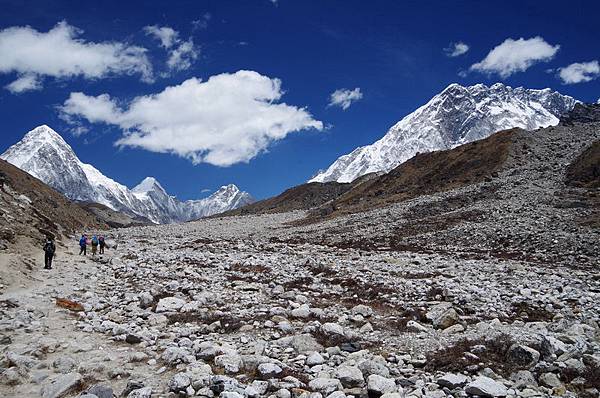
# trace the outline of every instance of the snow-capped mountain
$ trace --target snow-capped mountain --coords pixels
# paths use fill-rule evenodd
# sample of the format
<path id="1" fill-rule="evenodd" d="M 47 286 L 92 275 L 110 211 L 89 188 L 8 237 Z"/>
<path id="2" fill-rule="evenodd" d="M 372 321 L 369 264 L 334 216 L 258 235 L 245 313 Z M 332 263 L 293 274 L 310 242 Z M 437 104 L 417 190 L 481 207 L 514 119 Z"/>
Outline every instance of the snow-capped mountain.
<path id="1" fill-rule="evenodd" d="M 4 152 L 0 157 L 41 180 L 73 200 L 101 203 L 115 210 L 144 217 L 156 223 L 168 223 L 185 221 L 206 216 L 233 209 L 255 201 L 247 192 L 241 192 L 234 184 L 224 186 L 207 198 L 199 200 L 180 201 L 166 192 L 156 179 L 148 177 L 132 189 L 105 176 L 92 165 L 81 162 L 67 142 L 56 132 L 45 124 L 28 132 L 23 139 Z"/>
<path id="2" fill-rule="evenodd" d="M 387 172 L 419 153 L 448 149 L 473 141 L 485 138 L 495 132 L 515 127 L 531 130 L 558 124 L 561 115 L 571 110 L 578 101 L 570 97 L 548 89 L 538 90 L 512 87 L 497 83 L 489 87 L 482 84 L 466 87 L 456 84 L 452 84 L 421 107 L 398 122 L 381 139 L 370 145 L 359 147 L 350 153 L 340 157 L 326 170 L 319 173 L 308 182 L 350 182 L 363 175 L 374 172 Z"/>

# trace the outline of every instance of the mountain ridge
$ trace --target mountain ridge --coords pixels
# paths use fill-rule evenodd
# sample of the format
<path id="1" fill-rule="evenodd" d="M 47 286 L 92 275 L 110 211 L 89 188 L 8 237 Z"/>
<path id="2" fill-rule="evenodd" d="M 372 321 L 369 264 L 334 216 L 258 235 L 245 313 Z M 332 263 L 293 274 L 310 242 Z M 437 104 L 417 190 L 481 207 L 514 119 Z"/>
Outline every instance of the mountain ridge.
<path id="1" fill-rule="evenodd" d="M 233 184 L 224 186 L 207 198 L 196 200 L 180 201 L 176 197 L 169 195 L 155 178 L 147 177 L 135 187 L 131 189 L 106 176 L 92 165 L 84 163 L 79 159 L 70 145 L 55 131 L 47 125 L 41 125 L 28 132 L 20 141 L 7 149 L 0 157 L 34 176 L 73 200 L 84 202 L 94 202 L 133 216 L 140 216 L 159 224 L 165 223 L 182 222 L 211 215 L 223 211 L 229 210 L 254 201 L 250 194 L 241 191 Z"/>
<path id="2" fill-rule="evenodd" d="M 558 124 L 559 117 L 572 109 L 578 101 L 573 98 L 549 89 L 526 89 L 522 87 L 515 88 L 499 83 L 489 86 L 478 84 L 466 87 L 453 83 L 426 103 L 393 125 L 384 136 L 372 144 L 359 147 L 348 154 L 341 156 L 326 169 L 309 180 L 309 182 L 350 182 L 362 175 L 374 172 L 387 172 L 419 153 L 448 149 L 486 137 L 498 131 L 517 127 L 529 130 Z"/>

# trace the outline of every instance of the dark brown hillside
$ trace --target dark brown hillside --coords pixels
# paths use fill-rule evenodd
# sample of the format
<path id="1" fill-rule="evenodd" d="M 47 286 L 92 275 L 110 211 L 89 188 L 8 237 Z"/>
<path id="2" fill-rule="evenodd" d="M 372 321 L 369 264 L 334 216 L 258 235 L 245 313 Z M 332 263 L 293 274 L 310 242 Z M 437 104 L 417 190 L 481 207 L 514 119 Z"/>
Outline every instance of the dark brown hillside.
<path id="1" fill-rule="evenodd" d="M 12 242 L 20 235 L 42 240 L 44 234 L 52 234 L 58 237 L 88 228 L 108 228 L 106 224 L 99 222 L 95 216 L 85 210 L 39 180 L 3 160 L 0 160 L 0 228 L 2 232 L 1 240 Z"/>
<path id="2" fill-rule="evenodd" d="M 135 226 L 152 225 L 154 224 L 149 220 L 140 216 L 134 217 L 124 213 L 116 211 L 102 204 L 91 202 L 80 202 L 76 204 L 96 216 L 101 222 L 105 223 L 112 228 L 123 228 Z"/>
<path id="3" fill-rule="evenodd" d="M 594 142 L 584 151 L 568 166 L 566 174 L 566 184 L 572 186 L 588 188 L 600 188 L 600 139 Z"/>
<path id="4" fill-rule="evenodd" d="M 220 214 L 219 216 L 227 216 L 257 214 L 286 212 L 296 210 L 308 210 L 322 205 L 336 198 L 351 188 L 352 184 L 342 184 L 335 182 L 330 182 L 326 183 L 309 183 L 297 186 L 289 189 L 277 196 L 257 202 L 247 206 Z"/>
<path id="5" fill-rule="evenodd" d="M 479 182 L 494 175 L 506 160 L 518 130 L 514 129 L 497 133 L 485 139 L 467 144 L 448 150 L 419 154 L 399 166 L 388 173 L 358 185 L 343 194 L 328 205 L 329 210 L 318 209 L 314 212 L 313 217 L 329 213 L 336 215 L 359 212 L 414 198 L 420 196 L 444 191 Z"/>

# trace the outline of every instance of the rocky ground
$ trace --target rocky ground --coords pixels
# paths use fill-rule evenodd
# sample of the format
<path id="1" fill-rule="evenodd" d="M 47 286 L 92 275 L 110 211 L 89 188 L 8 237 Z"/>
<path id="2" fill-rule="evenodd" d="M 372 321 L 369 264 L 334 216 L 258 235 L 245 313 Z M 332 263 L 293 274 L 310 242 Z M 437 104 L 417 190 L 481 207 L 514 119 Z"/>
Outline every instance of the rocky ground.
<path id="1" fill-rule="evenodd" d="M 19 286 L 7 286 L 1 297 L 0 345 L 3 353 L 0 396 L 10 396 L 163 397 L 196 396 L 235 398 L 244 397 L 354 397 L 537 396 L 598 396 L 600 377 L 600 272 L 588 267 L 575 268 L 566 263 L 550 264 L 498 257 L 465 258 L 458 253 L 427 253 L 328 246 L 323 244 L 279 242 L 307 230 L 290 228 L 287 224 L 304 216 L 301 212 L 207 220 L 181 225 L 131 228 L 112 238 L 119 243 L 118 248 L 95 260 L 79 257 L 70 249 L 60 250 L 53 271 L 36 272 L 34 280 Z M 56 306 L 56 297 L 74 301 L 72 310 Z"/>
<path id="2" fill-rule="evenodd" d="M 76 256 L 76 239 L 59 248 L 54 270 L 42 271 L 41 253 L 22 246 L 7 246 L 0 257 L 0 275 L 6 275 L 0 287 L 0 397 L 178 397 L 269 398 L 536 397 L 599 397 L 600 386 L 600 250 L 598 189 L 569 185 L 564 172 L 576 157 L 600 137 L 600 123 L 593 120 L 585 125 L 554 127 L 520 135 L 502 169 L 479 183 L 359 213 L 307 224 L 304 212 L 226 217 L 175 225 L 129 228 L 107 232 L 115 246 L 100 258 Z"/>

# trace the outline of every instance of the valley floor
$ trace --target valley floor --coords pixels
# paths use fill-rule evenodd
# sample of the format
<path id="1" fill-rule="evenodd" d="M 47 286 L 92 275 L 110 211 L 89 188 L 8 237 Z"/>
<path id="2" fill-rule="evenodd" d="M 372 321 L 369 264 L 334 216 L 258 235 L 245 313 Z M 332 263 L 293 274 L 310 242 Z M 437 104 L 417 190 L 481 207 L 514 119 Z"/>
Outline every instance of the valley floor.
<path id="1" fill-rule="evenodd" d="M 0 297 L 1 397 L 67 397 L 89 392 L 87 398 L 196 396 L 233 398 L 266 396 L 307 398 L 361 396 L 393 398 L 463 396 L 597 396 L 600 385 L 600 276 L 595 255 L 587 253 L 577 268 L 577 257 L 554 262 L 494 255 L 484 251 L 475 256 L 452 250 L 405 251 L 359 244 L 351 239 L 330 242 L 307 227 L 290 227 L 288 223 L 301 219 L 303 213 L 221 218 L 176 225 L 131 228 L 112 232 L 119 247 L 94 260 L 77 256 L 75 246 L 59 250 L 53 271 L 44 271 L 36 262 L 30 279 L 13 280 Z M 83 311 L 70 311 L 56 305 L 55 298 L 67 298 L 83 306 Z M 360 236 L 363 231 L 354 231 L 347 231 L 335 236 Z M 339 232 L 345 219 L 333 223 Z"/>

